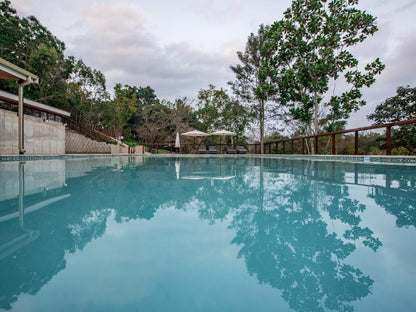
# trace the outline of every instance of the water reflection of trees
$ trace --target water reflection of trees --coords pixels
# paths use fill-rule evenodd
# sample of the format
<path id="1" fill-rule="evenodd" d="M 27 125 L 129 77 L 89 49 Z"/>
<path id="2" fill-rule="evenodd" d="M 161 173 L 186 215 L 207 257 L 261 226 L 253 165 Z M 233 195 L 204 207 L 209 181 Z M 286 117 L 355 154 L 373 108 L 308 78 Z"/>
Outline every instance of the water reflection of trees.
<path id="1" fill-rule="evenodd" d="M 389 177 L 377 167 L 343 164 L 252 158 L 185 159 L 181 159 L 181 175 L 201 174 L 205 171 L 214 172 L 219 175 L 234 176 L 229 180 L 217 180 L 209 179 L 195 180 L 177 179 L 175 172 L 175 159 L 148 158 L 143 165 L 133 162 L 125 164 L 98 167 L 89 171 L 86 177 L 69 179 L 63 192 L 70 193 L 71 197 L 27 217 L 26 222 L 28 227 L 36 228 L 40 233 L 37 239 L 9 257 L 0 260 L 0 275 L 9 282 L 0 284 L 0 307 L 9 309 L 20 293 L 34 294 L 56 274 L 65 267 L 65 253 L 83 249 L 90 241 L 105 234 L 107 217 L 113 212 L 116 222 L 125 222 L 136 219 L 152 219 L 159 208 L 172 207 L 179 209 L 197 209 L 200 218 L 213 224 L 226 218 L 231 218 L 230 228 L 236 232 L 232 242 L 240 247 L 239 256 L 245 260 L 248 272 L 256 276 L 259 282 L 268 284 L 282 292 L 282 296 L 293 310 L 302 311 L 337 310 L 352 310 L 351 303 L 370 294 L 373 280 L 359 269 L 346 263 L 346 259 L 360 243 L 376 251 L 382 244 L 369 227 L 362 227 L 361 213 L 367 208 L 351 195 L 349 184 L 357 184 L 361 180 L 356 177 L 347 183 L 346 174 L 364 172 L 386 177 L 388 181 L 402 181 L 399 188 L 376 186 L 370 196 L 388 212 L 397 216 L 399 226 L 416 225 L 414 214 L 415 206 L 414 179 L 405 181 L 409 173 L 391 168 Z M 8 221 L 0 226 L 0 237 L 15 230 L 16 224 Z M 343 224 L 342 233 L 329 232 L 327 223 L 331 220 Z"/>
<path id="2" fill-rule="evenodd" d="M 266 283 L 282 291 L 282 296 L 288 303 L 291 308 L 297 311 L 317 311 L 326 309 L 341 311 L 352 309 L 349 303 L 369 295 L 373 280 L 358 269 L 343 262 L 355 249 L 355 242 L 361 235 L 353 237 L 347 233 L 359 227 L 359 217 L 356 212 L 363 208 L 356 201 L 347 200 L 348 192 L 337 190 L 337 186 L 317 183 L 301 175 L 283 172 L 277 174 L 260 168 L 259 177 L 260 181 L 257 193 L 261 199 L 257 205 L 244 209 L 234 217 L 231 227 L 237 232 L 233 242 L 241 246 L 239 257 L 244 257 L 249 274 L 255 274 L 261 283 Z M 328 231 L 322 214 L 324 210 L 328 211 L 331 218 L 341 221 L 348 227 L 343 239 Z M 367 229 L 372 240 L 379 242 L 375 249 L 381 244 L 373 235 L 371 231 Z M 301 169 L 296 164 L 295 172 Z M 285 183 L 278 183 L 283 178 Z"/>
<path id="3" fill-rule="evenodd" d="M 416 227 L 416 175 L 412 167 L 400 166 L 386 167 L 381 173 L 385 178 L 386 183 L 385 187 L 378 186 L 373 188 L 372 192 L 368 195 L 380 206 L 384 208 L 386 212 L 396 217 L 396 225 L 399 227 L 407 227 L 412 226 Z"/>

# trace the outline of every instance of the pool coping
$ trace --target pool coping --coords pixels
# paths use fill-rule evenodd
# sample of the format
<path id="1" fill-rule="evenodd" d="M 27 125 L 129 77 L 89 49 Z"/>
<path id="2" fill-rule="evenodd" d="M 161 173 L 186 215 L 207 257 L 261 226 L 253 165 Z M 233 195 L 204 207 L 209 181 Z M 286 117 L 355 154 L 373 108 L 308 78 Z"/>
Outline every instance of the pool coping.
<path id="1" fill-rule="evenodd" d="M 0 155 L 0 162 L 11 161 L 47 160 L 52 159 L 80 159 L 103 158 L 126 157 L 178 158 L 197 158 L 220 157 L 238 157 L 261 158 L 266 158 L 302 160 L 331 161 L 335 161 L 355 163 L 370 163 L 393 164 L 397 164 L 416 165 L 416 156 L 396 156 L 374 155 L 310 155 L 288 154 L 265 154 L 261 155 L 257 154 L 178 154 L 97 154 L 63 154 L 61 155 Z"/>

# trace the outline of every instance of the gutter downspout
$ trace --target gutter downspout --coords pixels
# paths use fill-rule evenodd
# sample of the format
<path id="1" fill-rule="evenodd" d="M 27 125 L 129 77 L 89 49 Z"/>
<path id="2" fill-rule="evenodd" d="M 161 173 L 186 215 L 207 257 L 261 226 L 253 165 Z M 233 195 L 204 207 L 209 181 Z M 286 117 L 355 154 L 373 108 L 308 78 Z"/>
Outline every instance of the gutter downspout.
<path id="1" fill-rule="evenodd" d="M 20 80 L 19 82 L 18 93 L 18 144 L 19 154 L 21 155 L 25 153 L 24 146 L 24 113 L 23 92 L 23 88 L 33 82 L 32 77 L 26 77 L 28 78 L 24 81 Z"/>

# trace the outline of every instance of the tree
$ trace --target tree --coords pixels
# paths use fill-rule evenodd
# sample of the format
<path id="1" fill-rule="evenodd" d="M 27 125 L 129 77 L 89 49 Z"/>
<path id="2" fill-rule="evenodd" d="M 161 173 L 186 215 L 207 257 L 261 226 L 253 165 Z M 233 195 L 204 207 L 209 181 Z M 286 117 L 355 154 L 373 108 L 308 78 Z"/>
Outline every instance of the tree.
<path id="1" fill-rule="evenodd" d="M 120 89 L 124 96 L 130 98 L 135 97 L 135 112 L 127 121 L 126 127 L 125 131 L 128 136 L 129 134 L 137 139 L 142 139 L 141 134 L 138 129 L 140 128 L 145 121 L 147 112 L 145 112 L 146 107 L 156 104 L 160 102 L 153 89 L 149 86 L 145 87 L 141 87 L 125 85 L 122 88 L 120 83 L 116 87 Z"/>
<path id="2" fill-rule="evenodd" d="M 173 103 L 167 102 L 167 104 L 171 110 L 171 114 L 172 124 L 174 127 L 174 131 L 173 135 L 176 135 L 176 132 L 182 133 L 185 132 L 190 131 L 192 127 L 195 128 L 197 124 L 196 115 L 192 109 L 190 105 L 189 101 L 186 97 L 184 98 L 176 99 Z"/>
<path id="3" fill-rule="evenodd" d="M 68 79 L 71 69 L 71 62 L 64 57 L 65 44 L 57 38 L 33 16 L 19 18 L 8 0 L 0 1 L 0 56 L 16 65 L 34 73 L 39 76 L 39 84 L 32 84 L 25 89 L 25 95 L 34 100 L 38 100 L 48 104 L 56 106 L 58 101 L 62 99 L 66 92 L 66 79 Z M 17 84 L 11 81 L 0 80 L 0 88 L 13 93 L 17 93 Z"/>
<path id="4" fill-rule="evenodd" d="M 122 130 L 128 123 L 130 119 L 136 111 L 136 105 L 137 99 L 134 93 L 129 96 L 126 95 L 120 84 L 117 84 L 114 88 L 114 98 L 111 102 L 111 107 L 114 112 L 112 118 L 111 128 Z"/>
<path id="5" fill-rule="evenodd" d="M 407 120 L 416 118 L 416 87 L 411 88 L 410 86 L 404 87 L 402 86 L 397 88 L 396 95 L 387 99 L 376 107 L 373 113 L 367 116 L 368 119 L 373 121 L 377 124 Z M 392 145 L 397 148 L 404 147 L 411 153 L 416 153 L 416 128 L 415 124 L 402 126 L 397 130 L 392 128 Z"/>
<path id="6" fill-rule="evenodd" d="M 373 120 L 376 124 L 380 124 L 389 122 L 393 122 L 411 119 L 416 119 L 416 86 L 412 88 L 409 86 L 405 87 L 401 86 L 396 89 L 396 95 L 387 99 L 376 107 L 373 113 L 367 116 L 368 120 Z"/>
<path id="7" fill-rule="evenodd" d="M 277 83 L 281 103 L 289 108 L 292 118 L 297 121 L 307 134 L 316 134 L 320 131 L 319 119 L 326 119 L 325 127 L 327 131 L 336 130 L 343 126 L 350 113 L 359 109 L 359 107 L 366 104 L 361 98 L 361 90 L 364 86 L 368 87 L 375 82 L 375 76 L 383 70 L 384 66 L 378 58 L 364 67 L 364 71 L 359 71 L 359 62 L 347 48 L 362 42 L 377 31 L 376 18 L 365 12 L 354 7 L 359 0 L 294 0 L 291 6 L 284 14 L 284 18 L 272 25 L 266 48 L 273 51 L 271 58 L 265 65 L 265 70 Z M 342 74 L 349 89 L 338 95 L 328 95 L 329 83 L 337 80 Z M 269 64 L 275 64 L 276 68 L 268 68 Z"/>
<path id="8" fill-rule="evenodd" d="M 251 33 L 249 37 L 244 51 L 238 51 L 237 55 L 241 63 L 230 67 L 236 76 L 236 80 L 229 83 L 234 93 L 242 102 L 247 104 L 246 106 L 250 116 L 254 117 L 259 121 L 260 143 L 260 151 L 262 155 L 264 151 L 264 130 L 266 115 L 265 108 L 266 104 L 271 103 L 269 100 L 275 100 L 271 92 L 262 92 L 268 85 L 266 81 L 262 77 L 260 72 L 263 65 L 269 55 L 261 50 L 268 38 L 269 26 L 260 25 L 257 35 Z"/>
<path id="9" fill-rule="evenodd" d="M 72 119 L 81 124 L 87 127 L 94 128 L 108 123 L 106 112 L 106 106 L 104 102 L 109 101 L 110 97 L 106 89 L 106 81 L 103 73 L 88 66 L 81 60 L 77 60 L 73 57 L 69 57 L 68 60 L 71 64 L 71 73 L 69 79 L 66 80 L 67 95 L 58 102 L 62 102 L 63 108 L 71 112 Z"/>
<path id="10" fill-rule="evenodd" d="M 171 140 L 171 135 L 173 131 L 173 127 L 171 116 L 171 111 L 169 107 L 161 103 L 154 103 L 156 104 L 146 105 L 143 109 L 142 114 L 143 122 L 137 126 L 137 131 L 140 135 L 140 137 L 145 143 L 149 143 L 164 142 L 167 140 Z"/>
<path id="11" fill-rule="evenodd" d="M 237 134 L 237 138 L 243 137 L 245 128 L 249 121 L 247 109 L 236 100 L 231 98 L 223 88 L 217 90 L 214 85 L 209 85 L 209 88 L 205 90 L 201 89 L 198 94 L 198 102 L 197 104 L 199 109 L 196 112 L 199 122 L 198 128 L 202 131 L 209 132 L 217 130 L 226 130 L 234 132 Z"/>

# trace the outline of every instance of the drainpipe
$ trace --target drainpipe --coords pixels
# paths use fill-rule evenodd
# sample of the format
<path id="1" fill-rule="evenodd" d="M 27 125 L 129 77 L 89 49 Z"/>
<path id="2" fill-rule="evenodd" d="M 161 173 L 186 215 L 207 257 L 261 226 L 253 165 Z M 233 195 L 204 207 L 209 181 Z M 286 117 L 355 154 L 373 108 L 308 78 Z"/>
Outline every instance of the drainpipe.
<path id="1" fill-rule="evenodd" d="M 24 113 L 23 92 L 23 87 L 33 82 L 31 77 L 29 77 L 24 81 L 20 80 L 19 82 L 18 93 L 18 142 L 19 154 L 22 154 L 21 155 L 25 153 L 24 146 Z"/>

